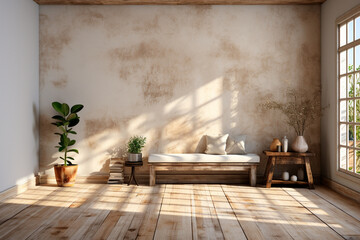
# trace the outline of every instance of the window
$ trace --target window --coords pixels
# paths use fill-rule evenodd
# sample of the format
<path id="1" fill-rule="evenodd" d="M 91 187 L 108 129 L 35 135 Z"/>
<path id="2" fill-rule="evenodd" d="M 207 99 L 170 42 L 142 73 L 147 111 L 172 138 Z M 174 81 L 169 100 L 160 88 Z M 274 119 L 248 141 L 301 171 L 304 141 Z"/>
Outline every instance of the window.
<path id="1" fill-rule="evenodd" d="M 338 63 L 337 74 L 337 82 L 338 116 L 338 169 L 343 172 L 358 176 L 360 177 L 360 9 L 357 8 L 337 21 L 337 31 L 338 35 L 337 48 Z"/>

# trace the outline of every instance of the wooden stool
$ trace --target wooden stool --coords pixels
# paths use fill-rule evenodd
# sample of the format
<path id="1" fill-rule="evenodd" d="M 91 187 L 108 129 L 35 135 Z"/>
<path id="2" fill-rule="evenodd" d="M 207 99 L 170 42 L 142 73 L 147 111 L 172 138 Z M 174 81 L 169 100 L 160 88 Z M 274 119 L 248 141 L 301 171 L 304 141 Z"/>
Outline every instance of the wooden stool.
<path id="1" fill-rule="evenodd" d="M 265 172 L 266 188 L 270 188 L 272 184 L 291 184 L 308 185 L 310 189 L 314 189 L 313 178 L 310 163 L 309 157 L 315 156 L 315 154 L 310 152 L 303 153 L 291 152 L 278 152 L 264 151 L 263 153 L 268 157 L 267 162 L 266 170 Z M 304 164 L 305 166 L 307 177 L 307 181 L 294 181 L 272 180 L 275 167 L 276 164 Z"/>

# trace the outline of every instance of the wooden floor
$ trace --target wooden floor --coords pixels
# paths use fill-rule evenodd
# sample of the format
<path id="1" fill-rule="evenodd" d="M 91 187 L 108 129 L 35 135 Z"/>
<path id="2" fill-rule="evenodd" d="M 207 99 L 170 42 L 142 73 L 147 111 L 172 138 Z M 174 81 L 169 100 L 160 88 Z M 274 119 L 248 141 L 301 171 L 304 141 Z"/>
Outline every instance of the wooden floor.
<path id="1" fill-rule="evenodd" d="M 0 239 L 158 239 L 326 239 L 360 239 L 360 205 L 324 187 L 317 186 L 316 190 L 285 188 L 273 188 L 269 189 L 244 186 L 187 184 L 183 185 L 158 185 L 154 187 L 144 186 L 108 185 L 94 184 L 78 184 L 71 188 L 60 188 L 53 186 L 39 186 L 15 197 L 3 200 L 0 205 Z"/>

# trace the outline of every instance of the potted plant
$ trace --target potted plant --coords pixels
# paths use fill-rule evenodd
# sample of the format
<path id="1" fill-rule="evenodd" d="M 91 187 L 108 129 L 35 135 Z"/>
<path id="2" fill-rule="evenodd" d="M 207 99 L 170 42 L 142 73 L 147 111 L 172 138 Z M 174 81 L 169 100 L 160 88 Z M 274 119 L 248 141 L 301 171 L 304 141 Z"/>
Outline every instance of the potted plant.
<path id="1" fill-rule="evenodd" d="M 51 123 L 56 126 L 60 132 L 54 133 L 60 137 L 59 145 L 55 146 L 59 152 L 63 152 L 65 156 L 60 157 L 64 162 L 64 164 L 56 164 L 54 167 L 55 175 L 58 186 L 74 186 L 78 165 L 74 164 L 70 161 L 75 159 L 67 154 L 71 152 L 79 153 L 80 152 L 72 147 L 77 141 L 70 139 L 70 134 L 78 134 L 72 128 L 79 123 L 80 119 L 77 113 L 83 109 L 83 105 L 79 104 L 73 105 L 70 110 L 69 105 L 65 103 L 53 102 L 52 107 L 61 115 L 56 115 L 52 117 L 56 122 Z"/>
<path id="2" fill-rule="evenodd" d="M 314 120 L 320 117 L 321 113 L 321 109 L 320 100 L 317 95 L 312 99 L 308 98 L 303 94 L 294 89 L 288 89 L 286 93 L 288 99 L 285 103 L 272 100 L 268 100 L 262 105 L 265 109 L 272 110 L 277 110 L 283 113 L 287 118 L 287 124 L 292 127 L 295 131 L 297 135 L 296 139 L 291 146 L 294 151 L 299 152 L 305 152 L 308 150 L 308 146 L 304 137 L 304 132 L 307 127 L 312 124 Z"/>
<path id="3" fill-rule="evenodd" d="M 128 160 L 133 162 L 142 161 L 142 152 L 141 154 L 142 149 L 145 145 L 146 141 L 146 137 L 138 136 L 134 136 L 130 138 L 127 144 Z"/>

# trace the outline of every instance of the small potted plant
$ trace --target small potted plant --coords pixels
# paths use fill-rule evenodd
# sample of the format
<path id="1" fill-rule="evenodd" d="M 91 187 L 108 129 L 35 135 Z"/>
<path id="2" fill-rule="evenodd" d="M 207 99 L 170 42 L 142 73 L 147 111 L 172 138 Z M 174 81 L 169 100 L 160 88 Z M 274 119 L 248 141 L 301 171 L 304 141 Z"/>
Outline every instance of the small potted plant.
<path id="1" fill-rule="evenodd" d="M 79 123 L 80 119 L 77 113 L 83 109 L 83 105 L 79 104 L 73 105 L 70 110 L 69 105 L 65 103 L 53 102 L 52 107 L 61 115 L 56 115 L 52 117 L 56 122 L 51 123 L 56 126 L 60 132 L 54 133 L 60 137 L 59 145 L 55 146 L 59 152 L 63 152 L 65 156 L 60 157 L 64 162 L 64 164 L 56 164 L 54 167 L 55 175 L 58 186 L 74 186 L 78 165 L 73 163 L 69 160 L 74 160 L 74 158 L 67 155 L 71 152 L 79 153 L 80 152 L 72 147 L 77 141 L 70 139 L 70 134 L 78 134 L 72 128 Z"/>
<path id="2" fill-rule="evenodd" d="M 142 149 L 145 145 L 146 141 L 146 137 L 138 136 L 134 136 L 130 138 L 127 144 L 128 160 L 128 161 L 135 162 L 142 161 L 142 152 L 141 154 Z"/>

